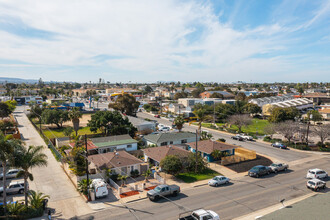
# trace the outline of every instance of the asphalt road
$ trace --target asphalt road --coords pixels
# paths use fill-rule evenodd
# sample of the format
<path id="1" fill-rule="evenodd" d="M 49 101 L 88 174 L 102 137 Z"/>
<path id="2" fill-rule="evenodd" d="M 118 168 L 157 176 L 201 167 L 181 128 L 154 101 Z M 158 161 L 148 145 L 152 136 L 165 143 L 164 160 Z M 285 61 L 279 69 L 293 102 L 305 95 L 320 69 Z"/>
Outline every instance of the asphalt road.
<path id="1" fill-rule="evenodd" d="M 170 201 L 163 199 L 157 202 L 152 202 L 147 199 L 136 202 L 126 204 L 122 206 L 114 207 L 97 212 L 93 214 L 79 217 L 78 219 L 123 219 L 128 220 L 139 219 L 148 220 L 157 219 L 161 220 L 166 219 L 178 219 L 179 214 L 190 209 L 192 210 L 200 208 L 209 209 L 217 212 L 222 220 L 231 219 L 277 204 L 283 199 L 288 200 L 311 193 L 305 186 L 306 181 L 305 176 L 308 169 L 318 167 L 330 171 L 330 157 L 323 157 L 321 159 L 293 166 L 289 171 L 262 177 L 258 179 L 246 176 L 235 179 L 229 185 L 217 187 L 210 187 L 206 185 L 183 190 L 181 194 L 177 197 L 169 197 Z M 319 192 L 324 193 L 329 191 L 329 189 Z"/>
<path id="2" fill-rule="evenodd" d="M 243 141 L 245 142 L 234 140 L 230 138 L 233 135 L 222 133 L 221 133 L 211 130 L 213 129 L 202 128 L 202 130 L 207 130 L 212 134 L 214 139 L 225 138 L 227 143 L 232 144 L 256 151 L 258 153 L 271 157 L 275 158 L 282 161 L 289 162 L 307 157 L 308 157 L 309 153 L 307 152 L 302 152 L 290 150 L 285 150 L 272 147 L 269 145 L 263 143 L 257 142 Z M 158 122 L 159 123 L 170 126 L 173 123 L 169 121 L 170 120 L 160 118 L 156 118 L 149 114 L 140 112 L 136 115 L 141 118 L 147 118 L 153 120 L 157 120 Z M 184 126 L 183 131 L 197 132 L 196 131 L 197 127 L 195 126 L 190 125 L 186 123 Z"/>

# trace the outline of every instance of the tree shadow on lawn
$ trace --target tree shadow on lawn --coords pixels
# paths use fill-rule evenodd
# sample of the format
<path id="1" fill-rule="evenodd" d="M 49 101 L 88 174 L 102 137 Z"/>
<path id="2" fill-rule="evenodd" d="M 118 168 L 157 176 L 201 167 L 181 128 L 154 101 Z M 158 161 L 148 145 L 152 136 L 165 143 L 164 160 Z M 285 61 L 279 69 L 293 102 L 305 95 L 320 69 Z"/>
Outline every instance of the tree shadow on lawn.
<path id="1" fill-rule="evenodd" d="M 241 162 L 233 164 L 226 165 L 224 166 L 238 173 L 240 173 L 245 172 L 249 170 L 253 167 L 259 165 L 269 166 L 270 165 L 274 162 L 273 161 L 265 157 L 258 155 L 257 154 L 257 159 L 246 161 Z"/>

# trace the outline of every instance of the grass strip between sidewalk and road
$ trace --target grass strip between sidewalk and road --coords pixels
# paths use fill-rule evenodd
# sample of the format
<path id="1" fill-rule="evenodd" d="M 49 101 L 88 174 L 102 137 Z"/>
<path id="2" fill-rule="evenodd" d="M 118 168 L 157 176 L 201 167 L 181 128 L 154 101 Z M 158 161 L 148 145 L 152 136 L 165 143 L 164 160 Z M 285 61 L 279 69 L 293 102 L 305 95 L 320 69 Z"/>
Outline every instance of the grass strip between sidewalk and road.
<path id="1" fill-rule="evenodd" d="M 209 179 L 213 178 L 214 176 L 221 175 L 221 174 L 211 169 L 207 169 L 202 173 L 191 173 L 185 172 L 187 173 L 181 173 L 175 176 L 177 178 L 185 182 L 186 183 L 191 183 L 202 180 Z"/>

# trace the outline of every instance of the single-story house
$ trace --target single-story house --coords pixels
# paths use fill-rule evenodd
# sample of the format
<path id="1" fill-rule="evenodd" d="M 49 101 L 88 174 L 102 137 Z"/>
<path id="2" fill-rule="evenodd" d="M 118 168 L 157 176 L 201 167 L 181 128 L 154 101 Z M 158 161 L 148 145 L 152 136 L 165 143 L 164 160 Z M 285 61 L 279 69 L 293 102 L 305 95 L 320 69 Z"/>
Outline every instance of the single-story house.
<path id="1" fill-rule="evenodd" d="M 202 93 L 201 92 L 200 97 L 204 99 L 205 98 L 211 98 L 212 94 L 217 93 L 217 94 L 221 94 L 223 97 L 223 99 L 234 99 L 235 97 L 236 96 L 226 91 L 206 91 Z"/>
<path id="2" fill-rule="evenodd" d="M 130 122 L 137 128 L 138 132 L 145 133 L 151 133 L 156 130 L 156 126 L 155 122 L 152 122 L 141 119 L 136 117 L 128 116 L 127 116 Z"/>
<path id="3" fill-rule="evenodd" d="M 168 145 L 166 146 L 161 146 L 157 147 L 147 148 L 143 150 L 144 154 L 144 158 L 145 162 L 149 162 L 155 165 L 155 166 L 159 166 L 160 163 L 166 156 L 171 155 L 175 155 L 179 157 L 180 158 L 188 157 L 190 151 L 188 151 L 179 146 L 172 145 Z"/>
<path id="4" fill-rule="evenodd" d="M 144 140 L 147 146 L 148 145 L 154 145 L 159 146 L 182 144 L 188 143 L 196 141 L 196 135 L 195 133 L 187 132 L 172 132 L 170 133 L 165 133 L 151 134 L 144 136 Z"/>
<path id="5" fill-rule="evenodd" d="M 202 156 L 202 157 L 206 158 L 208 162 L 212 162 L 215 160 L 214 159 L 211 155 L 213 151 L 218 150 L 222 152 L 227 152 L 228 154 L 228 156 L 236 154 L 235 153 L 235 148 L 237 148 L 236 146 L 229 144 L 221 142 L 209 140 L 201 140 L 203 141 L 198 141 L 198 146 L 197 144 L 198 152 L 201 152 Z M 188 150 L 190 150 L 192 152 L 196 152 L 196 143 L 194 142 L 186 144 L 188 145 Z"/>
<path id="6" fill-rule="evenodd" d="M 137 145 L 138 141 L 137 141 L 127 134 L 123 135 L 111 136 L 104 137 L 92 138 L 90 139 L 97 148 L 98 152 L 99 153 L 103 153 L 112 152 L 120 150 L 132 151 L 137 150 Z"/>
<path id="7" fill-rule="evenodd" d="M 325 120 L 330 120 L 330 108 L 326 108 L 318 110 L 319 112 Z"/>
<path id="8" fill-rule="evenodd" d="M 97 169 L 99 173 L 99 171 L 105 169 L 110 169 L 114 172 L 118 174 L 130 176 L 131 171 L 136 170 L 138 170 L 140 174 L 141 172 L 141 166 L 144 162 L 125 151 L 121 151 L 117 152 L 110 152 L 102 154 L 97 154 L 89 156 L 88 159 L 91 162 L 90 169 Z M 95 173 L 95 170 L 91 172 L 91 173 Z"/>

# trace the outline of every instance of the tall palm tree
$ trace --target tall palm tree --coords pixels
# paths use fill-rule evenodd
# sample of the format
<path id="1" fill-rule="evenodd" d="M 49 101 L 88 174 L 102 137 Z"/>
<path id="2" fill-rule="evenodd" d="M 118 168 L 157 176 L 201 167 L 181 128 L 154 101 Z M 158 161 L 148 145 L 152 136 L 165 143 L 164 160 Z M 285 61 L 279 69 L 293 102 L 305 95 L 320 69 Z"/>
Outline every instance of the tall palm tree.
<path id="1" fill-rule="evenodd" d="M 72 120 L 74 131 L 75 129 L 76 135 L 77 136 L 79 128 L 79 124 L 80 120 L 78 119 L 82 118 L 82 113 L 81 113 L 79 108 L 78 107 L 74 107 L 69 113 L 69 118 Z"/>
<path id="2" fill-rule="evenodd" d="M 185 122 L 183 117 L 181 116 L 179 116 L 174 119 L 174 123 L 179 131 L 181 131 Z"/>
<path id="3" fill-rule="evenodd" d="M 42 154 L 43 146 L 29 146 L 28 148 L 22 147 L 24 146 L 19 146 L 19 148 L 15 154 L 15 159 L 16 163 L 15 166 L 21 169 L 23 169 L 22 170 L 18 172 L 17 177 L 23 177 L 24 179 L 24 186 L 25 204 L 27 207 L 28 203 L 28 202 L 27 180 L 29 179 L 33 182 L 33 174 L 28 171 L 34 167 L 47 166 L 47 157 L 43 152 Z"/>
<path id="4" fill-rule="evenodd" d="M 207 120 L 211 119 L 211 116 L 208 114 L 207 109 L 203 108 L 199 108 L 201 109 L 194 110 L 193 112 L 196 117 L 197 117 L 198 121 L 198 126 L 199 134 L 201 134 L 201 131 L 202 123 L 206 121 Z"/>
<path id="5" fill-rule="evenodd" d="M 6 212 L 7 201 L 6 200 L 6 187 L 7 189 L 6 180 L 6 175 L 5 175 L 7 171 L 7 162 L 9 162 L 9 164 L 12 164 L 13 160 L 13 155 L 15 147 L 19 145 L 19 141 L 13 139 L 11 140 L 8 139 L 8 135 L 7 137 L 0 132 L 0 160 L 2 164 L 3 170 L 3 178 L 2 176 L 3 182 L 3 201 L 5 209 Z"/>

